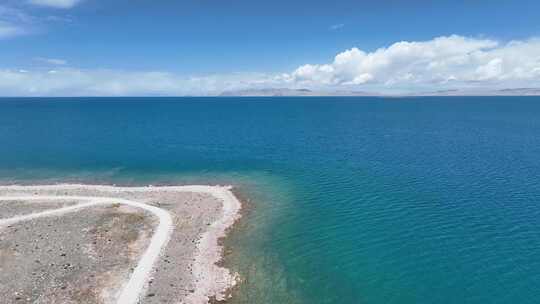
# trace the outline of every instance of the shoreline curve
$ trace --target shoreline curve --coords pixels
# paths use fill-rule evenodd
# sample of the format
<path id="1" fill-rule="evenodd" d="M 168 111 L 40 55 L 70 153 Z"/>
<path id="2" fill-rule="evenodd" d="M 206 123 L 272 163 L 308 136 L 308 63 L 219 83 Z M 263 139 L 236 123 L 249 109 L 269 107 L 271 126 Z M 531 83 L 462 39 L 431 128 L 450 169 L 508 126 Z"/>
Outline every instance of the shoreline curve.
<path id="1" fill-rule="evenodd" d="M 207 186 L 203 185 L 173 186 L 118 187 L 110 185 L 59 184 L 55 185 L 16 185 L 0 186 L 0 191 L 44 191 L 93 190 L 118 194 L 124 191 L 140 192 L 169 191 L 189 192 L 209 194 L 222 202 L 222 216 L 215 220 L 201 236 L 197 244 L 197 250 L 195 260 L 193 264 L 193 273 L 196 287 L 193 293 L 189 294 L 181 303 L 190 304 L 199 304 L 208 303 L 212 298 L 221 301 L 227 299 L 227 292 L 238 283 L 238 275 L 232 273 L 229 269 L 216 265 L 223 257 L 223 248 L 219 240 L 227 235 L 227 232 L 241 216 L 242 205 L 240 201 L 231 190 L 233 186 Z M 18 195 L 19 198 L 34 199 L 56 199 L 79 198 L 90 202 L 80 204 L 67 209 L 67 212 L 74 212 L 100 204 L 118 202 L 150 211 L 160 219 L 158 229 L 152 237 L 151 243 L 140 259 L 136 269 L 132 272 L 128 281 L 123 287 L 116 304 L 128 304 L 137 303 L 145 294 L 148 281 L 151 276 L 158 258 L 166 248 L 173 229 L 170 216 L 166 210 L 147 204 L 123 199 L 100 196 L 40 195 Z M 22 216 L 31 219 L 42 216 L 48 216 L 65 213 L 60 210 L 56 212 L 53 210 Z M 18 196 L 5 195 L 1 197 L 0 201 Z M 0 222 L 11 220 L 9 219 L 0 220 Z"/>

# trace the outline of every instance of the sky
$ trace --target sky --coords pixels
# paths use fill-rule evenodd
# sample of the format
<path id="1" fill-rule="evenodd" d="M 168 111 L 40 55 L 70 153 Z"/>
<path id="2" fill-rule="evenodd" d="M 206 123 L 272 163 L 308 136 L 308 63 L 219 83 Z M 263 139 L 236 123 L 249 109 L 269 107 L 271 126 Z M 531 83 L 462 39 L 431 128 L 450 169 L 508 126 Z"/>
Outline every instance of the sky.
<path id="1" fill-rule="evenodd" d="M 540 2 L 531 0 L 380 0 L 376 1 L 346 0 L 321 1 L 309 0 L 285 1 L 227 0 L 0 0 L 0 96 L 83 96 L 212 95 L 231 90 L 266 88 L 302 88 L 333 91 L 363 91 L 385 93 L 409 93 L 450 89 L 469 89 L 474 90 L 529 87 L 540 87 Z"/>

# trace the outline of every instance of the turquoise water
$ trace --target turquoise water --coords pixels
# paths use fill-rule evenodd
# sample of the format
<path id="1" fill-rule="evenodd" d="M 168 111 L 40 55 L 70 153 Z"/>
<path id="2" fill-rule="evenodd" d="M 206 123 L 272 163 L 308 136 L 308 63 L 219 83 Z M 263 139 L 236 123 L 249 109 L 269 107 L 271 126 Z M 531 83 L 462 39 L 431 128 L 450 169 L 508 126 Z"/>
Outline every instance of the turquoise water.
<path id="1" fill-rule="evenodd" d="M 235 249 L 227 260 L 245 279 L 233 303 L 539 303 L 540 296 L 540 97 L 477 97 L 427 98 L 374 98 L 153 98 L 91 99 L 0 99 L 0 183 L 65 182 L 89 182 L 133 184 L 157 184 L 202 182 L 235 184 L 252 202 L 244 220 L 228 242 Z"/>

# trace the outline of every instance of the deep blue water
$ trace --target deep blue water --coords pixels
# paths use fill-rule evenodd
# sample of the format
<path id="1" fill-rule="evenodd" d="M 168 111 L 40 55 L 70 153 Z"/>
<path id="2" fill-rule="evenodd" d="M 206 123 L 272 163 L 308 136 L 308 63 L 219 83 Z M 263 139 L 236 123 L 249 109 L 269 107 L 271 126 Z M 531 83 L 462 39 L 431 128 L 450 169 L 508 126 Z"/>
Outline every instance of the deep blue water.
<path id="1" fill-rule="evenodd" d="M 540 97 L 428 97 L 421 98 L 244 98 L 0 99 L 0 183 L 15 183 L 79 181 L 88 182 L 142 184 L 208 182 L 213 183 L 234 183 L 253 203 L 243 222 L 228 242 L 235 249 L 228 260 L 246 279 L 234 303 L 538 303 L 540 299 Z"/>

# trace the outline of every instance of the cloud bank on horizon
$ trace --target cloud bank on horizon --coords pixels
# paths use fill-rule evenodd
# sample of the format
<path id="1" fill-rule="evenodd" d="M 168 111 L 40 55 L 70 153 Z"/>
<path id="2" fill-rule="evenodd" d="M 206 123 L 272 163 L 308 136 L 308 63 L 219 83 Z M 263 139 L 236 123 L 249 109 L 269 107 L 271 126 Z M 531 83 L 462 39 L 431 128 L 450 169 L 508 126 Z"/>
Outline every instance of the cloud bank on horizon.
<path id="1" fill-rule="evenodd" d="M 212 95 L 231 90 L 270 88 L 306 88 L 324 90 L 376 91 L 382 93 L 407 93 L 458 88 L 481 89 L 540 87 L 540 39 L 534 38 L 504 43 L 490 39 L 481 39 L 453 35 L 439 37 L 426 41 L 403 41 L 369 52 L 354 48 L 338 53 L 330 63 L 314 63 L 302 65 L 293 71 L 280 74 L 262 73 L 241 73 L 193 77 L 179 75 L 162 71 L 123 71 L 111 69 L 79 69 L 72 67 L 63 67 L 50 70 L 44 69 L 28 70 L 6 69 L 0 70 L 0 92 L 5 96 L 123 96 L 146 95 Z M 55 59 L 56 63 L 65 62 L 61 59 Z M 49 0 L 49 2 L 70 2 Z"/>

